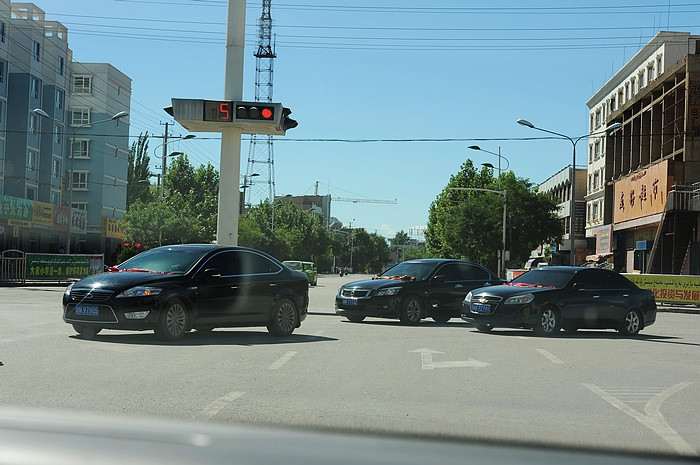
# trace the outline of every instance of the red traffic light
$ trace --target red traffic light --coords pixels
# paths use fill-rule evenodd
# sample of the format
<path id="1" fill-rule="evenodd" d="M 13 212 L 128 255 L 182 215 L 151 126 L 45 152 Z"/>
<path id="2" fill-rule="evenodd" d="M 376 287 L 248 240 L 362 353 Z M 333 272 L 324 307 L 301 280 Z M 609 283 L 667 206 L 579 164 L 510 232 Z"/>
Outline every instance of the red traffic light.
<path id="1" fill-rule="evenodd" d="M 272 118 L 273 114 L 273 112 L 271 108 L 265 107 L 261 110 L 260 114 L 262 118 L 267 120 Z"/>

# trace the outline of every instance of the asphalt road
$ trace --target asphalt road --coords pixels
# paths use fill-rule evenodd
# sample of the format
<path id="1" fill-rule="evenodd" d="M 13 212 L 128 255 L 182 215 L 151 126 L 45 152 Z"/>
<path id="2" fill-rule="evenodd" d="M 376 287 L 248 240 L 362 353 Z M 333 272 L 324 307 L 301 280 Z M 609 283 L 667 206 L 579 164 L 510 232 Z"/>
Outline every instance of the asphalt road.
<path id="1" fill-rule="evenodd" d="M 524 330 L 495 330 L 485 335 L 461 320 L 440 324 L 427 320 L 418 327 L 405 327 L 392 320 L 368 319 L 356 325 L 334 315 L 333 298 L 340 284 L 358 278 L 321 275 L 318 286 L 311 288 L 310 315 L 290 338 L 276 339 L 263 328 L 220 329 L 208 334 L 189 333 L 180 343 L 161 342 L 150 332 L 104 331 L 93 340 L 81 340 L 61 318 L 61 287 L 0 288 L 0 406 L 80 410 L 214 422 L 247 423 L 430 436 L 463 437 L 700 456 L 700 314 L 660 313 L 655 324 L 635 338 L 625 338 L 613 331 L 582 331 L 553 338 L 539 338 Z"/>

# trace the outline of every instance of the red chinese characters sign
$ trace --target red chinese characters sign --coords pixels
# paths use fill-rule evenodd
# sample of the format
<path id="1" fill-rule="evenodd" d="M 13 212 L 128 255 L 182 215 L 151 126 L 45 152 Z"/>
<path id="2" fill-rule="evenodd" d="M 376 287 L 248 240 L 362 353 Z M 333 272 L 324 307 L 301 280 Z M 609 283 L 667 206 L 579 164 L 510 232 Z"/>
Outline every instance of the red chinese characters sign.
<path id="1" fill-rule="evenodd" d="M 662 212 L 665 206 L 668 190 L 674 179 L 668 173 L 668 160 L 663 162 L 650 166 L 616 182 L 614 190 L 613 221 L 618 223 L 655 214 Z"/>

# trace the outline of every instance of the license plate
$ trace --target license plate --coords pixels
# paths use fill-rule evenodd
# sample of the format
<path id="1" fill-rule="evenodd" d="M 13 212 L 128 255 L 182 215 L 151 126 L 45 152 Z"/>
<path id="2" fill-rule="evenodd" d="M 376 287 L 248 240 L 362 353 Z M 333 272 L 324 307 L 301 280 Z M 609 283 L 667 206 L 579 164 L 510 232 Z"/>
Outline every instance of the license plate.
<path id="1" fill-rule="evenodd" d="M 99 316 L 99 306 L 93 305 L 86 305 L 78 304 L 75 308 L 75 315 L 92 316 Z"/>
<path id="2" fill-rule="evenodd" d="M 352 298 L 343 298 L 343 305 L 346 306 L 358 306 L 358 299 Z"/>
<path id="3" fill-rule="evenodd" d="M 473 303 L 471 309 L 472 313 L 490 313 L 491 311 L 490 305 Z"/>

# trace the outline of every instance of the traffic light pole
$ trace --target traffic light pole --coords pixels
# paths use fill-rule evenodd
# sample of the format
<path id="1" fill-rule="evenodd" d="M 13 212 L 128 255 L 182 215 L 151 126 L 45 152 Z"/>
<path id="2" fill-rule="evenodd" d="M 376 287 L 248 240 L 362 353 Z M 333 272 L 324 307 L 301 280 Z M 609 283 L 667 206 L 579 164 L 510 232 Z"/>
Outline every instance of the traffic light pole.
<path id="1" fill-rule="evenodd" d="M 223 245 L 237 245 L 238 233 L 238 217 L 240 206 L 239 184 L 240 174 L 241 139 L 241 130 L 237 128 L 224 128 L 222 132 L 222 136 L 220 160 L 220 172 L 217 229 L 217 243 Z M 228 7 L 224 98 L 230 100 L 242 100 L 246 4 L 245 0 L 229 0 Z"/>

